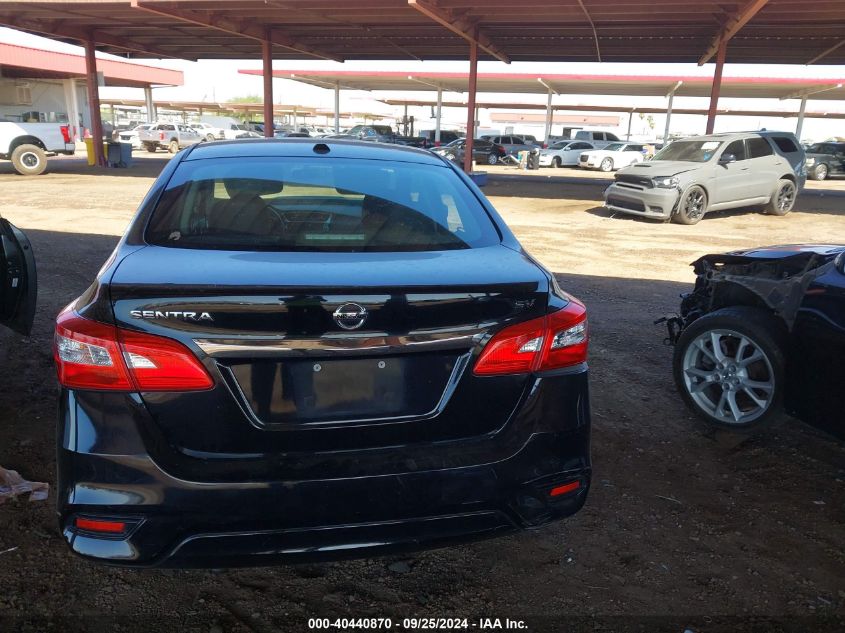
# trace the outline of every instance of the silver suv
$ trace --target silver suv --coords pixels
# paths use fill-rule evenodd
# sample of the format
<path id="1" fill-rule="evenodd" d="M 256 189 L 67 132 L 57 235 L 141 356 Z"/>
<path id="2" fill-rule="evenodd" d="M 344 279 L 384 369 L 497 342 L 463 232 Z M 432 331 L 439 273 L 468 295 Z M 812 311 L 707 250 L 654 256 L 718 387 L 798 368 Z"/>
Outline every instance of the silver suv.
<path id="1" fill-rule="evenodd" d="M 709 211 L 764 205 L 768 213 L 782 216 L 792 210 L 797 195 L 806 182 L 805 158 L 804 151 L 792 133 L 762 131 L 701 136 L 675 141 L 657 153 L 651 161 L 636 164 L 616 172 L 614 183 L 605 190 L 605 206 L 612 211 L 678 222 L 687 225 L 695 224 Z"/>

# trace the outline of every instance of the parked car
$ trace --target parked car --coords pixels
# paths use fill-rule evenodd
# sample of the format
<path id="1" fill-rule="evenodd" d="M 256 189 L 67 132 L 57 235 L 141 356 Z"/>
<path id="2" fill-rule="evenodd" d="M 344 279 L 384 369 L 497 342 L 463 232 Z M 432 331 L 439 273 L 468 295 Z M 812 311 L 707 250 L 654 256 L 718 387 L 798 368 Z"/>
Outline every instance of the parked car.
<path id="1" fill-rule="evenodd" d="M 579 141 L 564 141 L 554 143 L 549 148 L 540 150 L 539 162 L 540 166 L 551 167 L 578 166 L 581 154 L 586 150 L 590 150 L 594 149 L 590 143 Z"/>
<path id="2" fill-rule="evenodd" d="M 613 143 L 601 149 L 596 149 L 580 154 L 579 159 L 579 167 L 585 169 L 597 169 L 607 173 L 645 160 L 645 150 L 643 144 L 621 143 Z"/>
<path id="3" fill-rule="evenodd" d="M 806 150 L 806 168 L 808 177 L 814 180 L 824 180 L 831 175 L 840 175 L 845 174 L 845 142 L 825 142 L 816 144 L 809 146 Z"/>
<path id="4" fill-rule="evenodd" d="M 332 138 L 345 138 L 366 141 L 421 147 L 425 147 L 425 138 L 419 137 L 403 136 L 395 133 L 390 126 L 382 125 L 356 125 L 347 132 L 339 135 L 332 135 Z"/>
<path id="5" fill-rule="evenodd" d="M 143 130 L 147 130 L 151 128 L 153 124 L 140 124 L 130 129 L 121 131 L 118 134 L 118 141 L 130 143 L 134 149 L 141 149 L 140 132 Z"/>
<path id="6" fill-rule="evenodd" d="M 0 260 L 4 264 L 0 270 L 0 280 L 3 284 L 0 288 L 0 324 L 20 334 L 29 335 L 34 321 L 37 290 L 37 280 L 34 254 L 30 243 L 25 234 L 0 215 Z"/>
<path id="7" fill-rule="evenodd" d="M 47 157 L 59 154 L 74 155 L 75 145 L 69 124 L 47 123 L 24 123 L 0 119 L 0 159 L 9 160 L 17 173 L 23 175 L 40 175 L 47 169 Z"/>
<path id="8" fill-rule="evenodd" d="M 669 319 L 669 338 L 674 344 L 673 372 L 677 387 L 688 407 L 713 426 L 734 429 L 749 429 L 778 418 L 783 410 L 796 417 L 845 438 L 845 252 L 845 245 L 790 245 L 758 248 L 702 257 L 693 264 L 696 275 L 695 291 L 683 297 L 679 316 Z"/>
<path id="9" fill-rule="evenodd" d="M 307 132 L 303 132 L 284 130 L 276 130 L 274 134 L 274 138 L 309 138 L 312 136 Z"/>
<path id="10" fill-rule="evenodd" d="M 139 139 L 142 146 L 149 152 L 155 152 L 158 148 L 165 149 L 173 154 L 186 147 L 198 143 L 205 139 L 199 133 L 188 125 L 169 123 L 159 123 L 151 125 L 148 129 L 139 130 Z"/>
<path id="11" fill-rule="evenodd" d="M 171 160 L 93 285 L 57 317 L 55 351 L 60 388 L 57 498 L 61 533 L 76 554 L 120 566 L 226 566 L 380 553 L 445 544 L 533 527 L 577 512 L 585 501 L 591 476 L 586 308 L 560 288 L 552 274 L 526 253 L 482 193 L 460 169 L 428 151 L 363 142 L 293 139 L 195 145 Z"/>
<path id="12" fill-rule="evenodd" d="M 502 146 L 508 155 L 515 155 L 520 151 L 530 151 L 536 148 L 536 145 L 527 141 L 520 136 L 512 135 L 482 135 L 481 138 L 494 144 Z"/>
<path id="13" fill-rule="evenodd" d="M 473 162 L 483 164 L 494 165 L 508 154 L 503 147 L 485 139 L 474 139 L 472 152 L 473 156 Z M 434 149 L 433 152 L 447 159 L 460 165 L 463 164 L 465 154 L 466 138 L 460 138 L 446 145 Z"/>
<path id="14" fill-rule="evenodd" d="M 612 143 L 622 142 L 616 134 L 607 131 L 587 130 L 577 130 L 572 138 L 574 140 L 583 141 L 591 143 L 596 148 L 601 150 Z"/>
<path id="15" fill-rule="evenodd" d="M 465 134 L 461 132 L 449 130 L 441 130 L 439 144 L 435 140 L 436 134 L 436 130 L 421 130 L 420 135 L 425 141 L 423 147 L 436 147 L 448 145 L 448 144 L 465 136 Z"/>
<path id="16" fill-rule="evenodd" d="M 191 128 L 198 132 L 199 135 L 207 141 L 220 140 L 224 138 L 224 134 L 223 129 L 206 122 L 199 122 L 190 124 Z"/>
<path id="17" fill-rule="evenodd" d="M 755 132 L 719 134 L 674 141 L 655 155 L 653 160 L 632 165 L 617 172 L 614 182 L 604 193 L 606 207 L 612 211 L 686 224 L 696 224 L 709 211 L 755 206 L 764 206 L 767 213 L 783 216 L 792 210 L 797 196 L 806 181 L 804 152 L 794 135 L 789 132 Z"/>

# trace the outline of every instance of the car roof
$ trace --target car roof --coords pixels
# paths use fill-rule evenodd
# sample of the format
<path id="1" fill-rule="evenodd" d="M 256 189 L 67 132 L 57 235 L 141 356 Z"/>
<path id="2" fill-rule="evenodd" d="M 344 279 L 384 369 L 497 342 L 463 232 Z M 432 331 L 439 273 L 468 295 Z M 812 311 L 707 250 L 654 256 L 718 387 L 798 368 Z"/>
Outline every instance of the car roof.
<path id="1" fill-rule="evenodd" d="M 288 138 L 252 139 L 242 139 L 207 142 L 192 146 L 191 151 L 184 157 L 184 161 L 220 158 L 247 157 L 294 157 L 327 156 L 338 158 L 351 158 L 396 161 L 443 166 L 444 162 L 439 156 L 425 150 L 397 145 L 355 140 L 320 138 Z M 329 152 L 318 152 L 314 150 L 318 146 L 328 147 Z"/>
<path id="2" fill-rule="evenodd" d="M 793 132 L 787 132 L 772 130 L 753 130 L 751 131 L 744 131 L 720 133 L 699 136 L 687 137 L 679 140 L 714 141 L 722 142 L 729 140 L 737 140 L 747 138 L 753 136 L 786 136 L 794 138 Z"/>

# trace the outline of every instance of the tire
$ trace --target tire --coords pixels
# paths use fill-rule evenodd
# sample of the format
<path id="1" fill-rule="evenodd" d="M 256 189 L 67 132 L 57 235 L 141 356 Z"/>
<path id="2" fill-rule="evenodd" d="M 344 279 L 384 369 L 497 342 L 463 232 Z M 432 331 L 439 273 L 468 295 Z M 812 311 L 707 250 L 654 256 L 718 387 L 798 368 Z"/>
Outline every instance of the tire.
<path id="1" fill-rule="evenodd" d="M 676 344 L 673 356 L 673 374 L 676 386 L 687 406 L 712 427 L 740 431 L 751 431 L 782 416 L 783 395 L 785 388 L 785 356 L 783 351 L 786 332 L 783 323 L 770 313 L 760 308 L 738 306 L 720 309 L 699 318 L 685 329 Z"/>
<path id="2" fill-rule="evenodd" d="M 177 140 L 171 140 L 168 146 L 168 152 L 172 154 L 178 153 L 179 149 L 179 145 Z"/>
<path id="3" fill-rule="evenodd" d="M 601 172 L 609 172 L 613 170 L 613 160 L 610 158 L 606 158 L 601 161 L 600 167 Z"/>
<path id="4" fill-rule="evenodd" d="M 809 177 L 814 180 L 823 181 L 828 177 L 829 173 L 829 167 L 825 164 L 817 164 L 809 174 Z"/>
<path id="5" fill-rule="evenodd" d="M 779 216 L 783 216 L 789 213 L 793 209 L 797 195 L 797 188 L 794 182 L 788 179 L 780 179 L 777 184 L 770 200 L 765 209 L 767 214 Z"/>
<path id="6" fill-rule="evenodd" d="M 492 154 L 488 154 L 487 159 L 487 164 L 489 165 L 493 165 L 497 164 L 498 160 L 498 156 L 495 154 L 490 153 Z"/>
<path id="7" fill-rule="evenodd" d="M 147 152 L 151 153 L 155 153 L 157 150 L 157 145 L 153 143 L 144 143 L 143 145 Z"/>
<path id="8" fill-rule="evenodd" d="M 26 176 L 39 175 L 44 173 L 47 167 L 47 160 L 46 153 L 42 148 L 32 144 L 22 144 L 15 148 L 11 155 L 11 161 L 15 170 L 20 174 Z"/>
<path id="9" fill-rule="evenodd" d="M 552 166 L 555 168 L 562 168 L 562 163 L 561 158 L 557 156 L 553 158 L 552 162 Z"/>
<path id="10" fill-rule="evenodd" d="M 205 140 L 209 142 L 213 141 L 215 140 L 215 136 L 212 134 L 210 133 L 206 135 Z"/>
<path id="11" fill-rule="evenodd" d="M 697 185 L 693 185 L 682 194 L 676 213 L 672 215 L 672 220 L 677 223 L 685 225 L 696 225 L 706 213 L 708 200 L 707 195 L 703 188 Z"/>

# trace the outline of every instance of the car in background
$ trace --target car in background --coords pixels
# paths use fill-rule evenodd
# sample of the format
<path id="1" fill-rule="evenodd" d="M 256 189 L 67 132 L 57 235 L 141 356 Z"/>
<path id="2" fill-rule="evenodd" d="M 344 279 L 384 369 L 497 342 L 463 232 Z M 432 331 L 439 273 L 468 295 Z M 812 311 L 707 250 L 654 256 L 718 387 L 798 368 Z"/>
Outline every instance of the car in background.
<path id="1" fill-rule="evenodd" d="M 190 127 L 196 131 L 207 141 L 220 140 L 224 138 L 224 134 L 223 129 L 206 122 L 198 122 L 190 124 Z"/>
<path id="2" fill-rule="evenodd" d="M 635 163 L 642 162 L 645 158 L 645 148 L 643 143 L 613 143 L 602 148 L 582 153 L 579 157 L 578 166 L 583 169 L 597 169 L 604 172 L 608 172 L 626 167 Z"/>
<path id="3" fill-rule="evenodd" d="M 577 130 L 571 139 L 588 142 L 596 148 L 601 149 L 613 143 L 622 142 L 616 134 L 607 131 L 589 130 Z"/>
<path id="4" fill-rule="evenodd" d="M 277 138 L 310 138 L 311 134 L 306 131 L 298 131 L 279 129 L 275 130 L 274 137 Z"/>
<path id="5" fill-rule="evenodd" d="M 461 132 L 450 130 L 441 130 L 439 142 L 435 140 L 436 134 L 436 130 L 420 130 L 420 136 L 425 140 L 424 147 L 436 147 L 448 145 L 448 144 L 465 136 L 465 134 Z"/>
<path id="6" fill-rule="evenodd" d="M 696 279 L 693 292 L 683 296 L 679 315 L 668 318 L 669 341 L 674 344 L 673 371 L 676 385 L 686 404 L 711 426 L 746 431 L 780 417 L 783 411 L 845 439 L 845 249 L 845 245 L 802 244 L 756 248 L 703 257 L 693 263 Z"/>
<path id="7" fill-rule="evenodd" d="M 616 172 L 614 182 L 604 191 L 605 205 L 611 211 L 691 225 L 697 223 L 710 211 L 763 205 L 767 213 L 782 216 L 789 213 L 806 181 L 805 154 L 794 134 L 787 132 L 759 131 L 719 134 L 675 140 L 657 153 L 651 161 L 638 163 Z"/>
<path id="8" fill-rule="evenodd" d="M 361 556 L 443 545 L 537 527 L 577 512 L 584 504 L 591 481 L 587 311 L 520 244 L 482 193 L 459 168 L 426 150 L 364 142 L 293 139 L 201 144 L 179 153 L 163 170 L 116 249 L 88 291 L 61 312 L 56 322 L 54 351 L 59 384 L 57 493 L 60 531 L 72 551 L 91 560 L 122 566 L 225 567 Z"/>
<path id="9" fill-rule="evenodd" d="M 28 337 L 34 321 L 37 295 L 37 280 L 34 253 L 26 235 L 0 215 L 0 261 L 4 262 L 0 269 L 0 324 L 18 333 Z"/>
<path id="10" fill-rule="evenodd" d="M 69 124 L 49 123 L 30 123 L 7 120 L 0 118 L 0 159 L 9 160 L 17 173 L 21 175 L 40 175 L 47 170 L 47 157 L 59 154 L 73 155 L 76 147 L 73 138 L 73 133 Z"/>
<path id="11" fill-rule="evenodd" d="M 553 143 L 550 147 L 540 150 L 539 161 L 540 166 L 551 167 L 578 166 L 581 154 L 585 151 L 594 149 L 593 145 L 589 143 L 581 141 L 561 141 Z"/>
<path id="12" fill-rule="evenodd" d="M 118 141 L 121 142 L 130 143 L 133 149 L 141 149 L 140 132 L 149 129 L 155 124 L 145 123 L 144 124 L 140 124 L 132 128 L 118 132 Z"/>
<path id="13" fill-rule="evenodd" d="M 824 142 L 811 145 L 805 150 L 806 156 L 806 166 L 807 174 L 810 179 L 821 181 L 832 175 L 845 175 L 845 142 Z"/>
<path id="14" fill-rule="evenodd" d="M 480 138 L 473 140 L 473 162 L 480 164 L 495 165 L 507 155 L 505 148 L 486 139 Z M 462 165 L 464 160 L 466 143 L 466 138 L 460 138 L 446 145 L 433 149 L 433 152 L 457 164 Z"/>
<path id="15" fill-rule="evenodd" d="M 165 122 L 150 125 L 147 129 L 139 130 L 139 139 L 141 144 L 148 152 L 153 153 L 160 149 L 165 149 L 173 155 L 180 150 L 204 140 L 203 136 L 189 125 Z"/>
<path id="16" fill-rule="evenodd" d="M 425 139 L 421 137 L 402 136 L 393 131 L 392 127 L 385 125 L 356 125 L 347 132 L 339 135 L 333 135 L 332 138 L 345 138 L 366 141 L 420 147 L 425 147 Z"/>
<path id="17" fill-rule="evenodd" d="M 521 151 L 530 151 L 536 148 L 536 145 L 525 140 L 523 137 L 514 135 L 482 135 L 481 138 L 499 146 L 503 147 L 508 155 L 515 155 Z"/>

